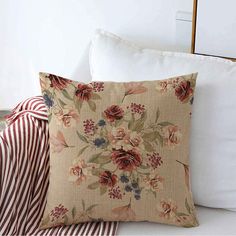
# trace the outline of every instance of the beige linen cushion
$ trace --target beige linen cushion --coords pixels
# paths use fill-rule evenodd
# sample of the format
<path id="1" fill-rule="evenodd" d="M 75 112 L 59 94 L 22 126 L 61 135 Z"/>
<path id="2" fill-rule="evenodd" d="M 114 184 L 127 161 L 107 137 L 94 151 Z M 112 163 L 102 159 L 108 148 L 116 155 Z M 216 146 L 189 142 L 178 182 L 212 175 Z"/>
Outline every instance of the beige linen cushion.
<path id="1" fill-rule="evenodd" d="M 40 79 L 44 101 L 48 108 L 50 143 L 50 181 L 47 199 L 47 204 L 41 224 L 41 228 L 46 228 L 90 221 L 147 221 L 171 224 L 187 227 L 197 226 L 198 222 L 196 218 L 194 205 L 189 184 L 189 138 L 191 110 L 197 74 L 191 74 L 165 80 L 121 83 L 111 82 L 94 82 L 86 84 L 69 80 L 52 74 L 40 73 Z"/>

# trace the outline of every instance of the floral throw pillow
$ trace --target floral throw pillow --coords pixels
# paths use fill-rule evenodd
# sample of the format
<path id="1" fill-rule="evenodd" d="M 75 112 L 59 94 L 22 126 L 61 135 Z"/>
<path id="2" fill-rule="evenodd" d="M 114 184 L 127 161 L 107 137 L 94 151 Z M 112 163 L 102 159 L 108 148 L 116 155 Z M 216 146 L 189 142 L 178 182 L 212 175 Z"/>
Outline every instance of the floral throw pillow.
<path id="1" fill-rule="evenodd" d="M 191 227 L 198 225 L 193 201 L 189 183 L 189 138 L 191 111 L 197 74 L 192 74 L 159 81 L 129 82 L 125 83 L 105 82 L 93 82 L 86 84 L 66 79 L 52 74 L 40 73 L 40 79 L 43 97 L 48 108 L 50 143 L 50 181 L 46 206 L 41 224 L 41 229 L 52 227 L 90 221 L 147 221 L 178 225 L 178 226 Z"/>

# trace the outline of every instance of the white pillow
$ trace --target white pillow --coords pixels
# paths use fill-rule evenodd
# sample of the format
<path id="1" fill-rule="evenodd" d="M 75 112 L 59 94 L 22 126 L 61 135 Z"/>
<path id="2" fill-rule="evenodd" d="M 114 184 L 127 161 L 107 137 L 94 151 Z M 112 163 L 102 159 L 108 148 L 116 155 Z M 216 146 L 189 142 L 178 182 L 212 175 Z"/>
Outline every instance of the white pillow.
<path id="1" fill-rule="evenodd" d="M 110 33 L 98 31 L 93 39 L 90 51 L 90 68 L 93 80 L 112 81 L 132 81 L 164 79 L 173 76 L 198 72 L 198 78 L 193 113 L 190 160 L 191 164 L 191 179 L 194 199 L 197 204 L 210 207 L 223 208 L 230 209 L 236 211 L 236 63 L 223 59 L 182 53 L 164 52 L 148 49 L 142 49 L 129 42 L 122 39 Z"/>

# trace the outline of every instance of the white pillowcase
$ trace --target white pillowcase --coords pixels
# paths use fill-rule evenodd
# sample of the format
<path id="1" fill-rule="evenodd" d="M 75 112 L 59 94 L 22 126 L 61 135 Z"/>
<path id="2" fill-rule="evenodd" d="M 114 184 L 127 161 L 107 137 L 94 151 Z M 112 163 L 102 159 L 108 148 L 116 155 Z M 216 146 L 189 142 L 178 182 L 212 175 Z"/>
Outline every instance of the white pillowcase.
<path id="1" fill-rule="evenodd" d="M 98 31 L 93 39 L 90 51 L 90 68 L 93 80 L 98 81 L 128 81 L 151 80 L 164 79 L 173 76 L 198 72 L 198 77 L 193 112 L 190 161 L 191 165 L 191 179 L 194 199 L 196 204 L 210 207 L 230 209 L 236 211 L 236 63 L 223 59 L 182 53 L 164 52 L 148 49 L 142 49 L 129 42 L 122 39 L 110 33 L 102 31 Z"/>

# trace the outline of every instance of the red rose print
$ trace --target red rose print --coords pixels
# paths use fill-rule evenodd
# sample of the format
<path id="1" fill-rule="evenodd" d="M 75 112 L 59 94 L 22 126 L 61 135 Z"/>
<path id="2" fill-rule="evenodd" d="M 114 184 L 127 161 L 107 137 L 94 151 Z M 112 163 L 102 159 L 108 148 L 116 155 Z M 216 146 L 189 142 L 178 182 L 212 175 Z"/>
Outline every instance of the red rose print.
<path id="1" fill-rule="evenodd" d="M 113 122 L 113 121 L 122 119 L 124 115 L 124 110 L 120 107 L 117 105 L 113 105 L 109 107 L 104 111 L 104 113 L 105 117 L 109 120 L 107 121 Z"/>
<path id="2" fill-rule="evenodd" d="M 75 93 L 75 94 L 79 99 L 87 101 L 91 98 L 93 89 L 91 85 L 82 84 L 78 84 L 77 89 Z"/>
<path id="3" fill-rule="evenodd" d="M 100 184 L 110 187 L 113 187 L 117 182 L 117 175 L 113 174 L 109 171 L 106 171 L 102 172 L 99 176 L 99 180 Z"/>
<path id="4" fill-rule="evenodd" d="M 190 97 L 193 93 L 193 88 L 192 90 L 191 85 L 189 81 L 185 81 L 185 80 L 179 83 L 175 89 L 175 94 L 180 101 L 183 102 Z"/>
<path id="5" fill-rule="evenodd" d="M 114 163 L 118 165 L 118 167 L 120 170 L 131 171 L 135 169 L 140 166 L 142 162 L 140 154 L 134 149 L 126 151 L 121 148 L 121 149 L 116 150 L 116 149 L 112 151 L 112 159 Z"/>
<path id="6" fill-rule="evenodd" d="M 66 88 L 69 83 L 70 85 L 71 81 L 72 80 L 65 79 L 59 76 L 54 75 L 50 74 L 49 75 L 48 77 L 51 83 L 50 82 L 50 87 L 52 87 L 58 90 L 62 90 Z"/>

